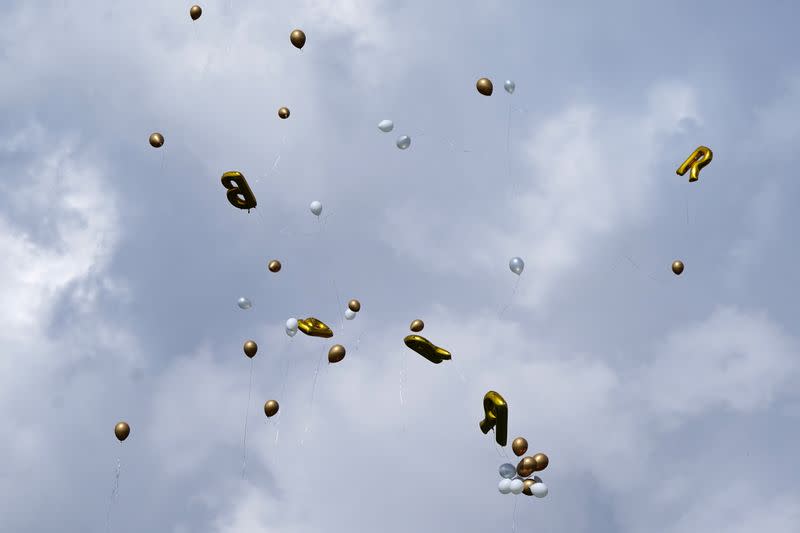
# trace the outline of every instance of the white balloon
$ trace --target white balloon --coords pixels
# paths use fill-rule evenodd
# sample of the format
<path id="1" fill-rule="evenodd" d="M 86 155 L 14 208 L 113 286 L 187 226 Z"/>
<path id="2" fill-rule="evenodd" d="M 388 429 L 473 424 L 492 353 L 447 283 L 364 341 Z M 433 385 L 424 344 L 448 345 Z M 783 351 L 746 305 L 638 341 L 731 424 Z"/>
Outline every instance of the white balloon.
<path id="1" fill-rule="evenodd" d="M 298 327 L 298 320 L 295 318 L 291 318 L 286 321 L 286 325 L 285 326 L 287 330 L 297 331 Z"/>
<path id="2" fill-rule="evenodd" d="M 510 94 L 514 94 L 513 93 L 515 89 L 515 82 L 511 80 L 506 80 L 504 84 L 504 85 L 505 90 Z"/>
<path id="3" fill-rule="evenodd" d="M 238 307 L 241 309 L 246 310 L 252 308 L 252 302 L 248 299 L 244 297 L 240 297 L 237 302 Z"/>
<path id="4" fill-rule="evenodd" d="M 540 482 L 538 483 L 534 483 L 531 487 L 531 493 L 538 498 L 544 498 L 549 492 L 547 487 L 544 483 Z"/>
<path id="5" fill-rule="evenodd" d="M 511 480 L 509 479 L 503 479 L 498 483 L 498 488 L 499 492 L 503 494 L 507 494 L 511 492 Z"/>
<path id="6" fill-rule="evenodd" d="M 510 489 L 511 493 L 516 494 L 521 494 L 524 488 L 524 484 L 523 480 L 519 478 L 514 478 L 516 479 L 510 480 Z"/>
<path id="7" fill-rule="evenodd" d="M 348 308 L 347 308 L 344 313 L 345 318 L 348 320 L 352 320 L 356 317 L 356 313 L 350 309 Z"/>
<path id="8" fill-rule="evenodd" d="M 293 330 L 286 328 L 286 333 L 289 337 L 293 337 L 297 334 L 297 330 Z"/>
<path id="9" fill-rule="evenodd" d="M 404 136 L 399 137 L 396 142 L 396 146 L 400 149 L 403 150 L 407 149 L 410 145 L 411 144 L 411 140 L 409 136 L 404 135 Z"/>
<path id="10" fill-rule="evenodd" d="M 321 202 L 315 200 L 311 202 L 309 208 L 312 213 L 316 216 L 320 216 L 321 213 L 323 208 Z"/>
<path id="11" fill-rule="evenodd" d="M 394 126 L 393 122 L 390 120 L 386 119 L 381 121 L 378 125 L 379 130 L 386 133 L 390 132 L 393 130 Z"/>

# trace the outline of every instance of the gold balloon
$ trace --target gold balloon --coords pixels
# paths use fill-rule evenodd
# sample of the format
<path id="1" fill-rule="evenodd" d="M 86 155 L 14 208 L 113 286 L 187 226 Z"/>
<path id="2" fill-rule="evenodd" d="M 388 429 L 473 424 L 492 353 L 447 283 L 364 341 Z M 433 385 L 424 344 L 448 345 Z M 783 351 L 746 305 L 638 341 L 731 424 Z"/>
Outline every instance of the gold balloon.
<path id="1" fill-rule="evenodd" d="M 247 357 L 252 359 L 256 354 L 258 348 L 256 342 L 249 340 L 244 343 L 243 348 L 244 352 Z"/>
<path id="2" fill-rule="evenodd" d="M 127 423 L 123 421 L 116 424 L 114 431 L 117 439 L 121 442 L 126 440 L 130 433 L 130 427 Z"/>
<path id="3" fill-rule="evenodd" d="M 494 427 L 496 442 L 503 447 L 507 444 L 508 406 L 503 397 L 498 393 L 494 391 L 488 391 L 483 399 L 484 419 L 478 424 L 481 430 L 485 435 Z"/>
<path id="4" fill-rule="evenodd" d="M 524 478 L 529 476 L 535 472 L 536 466 L 536 462 L 533 457 L 527 456 L 520 460 L 517 466 L 517 474 Z"/>
<path id="5" fill-rule="evenodd" d="M 264 408 L 265 415 L 269 418 L 273 416 L 278 413 L 279 409 L 279 405 L 277 401 L 274 400 L 270 400 L 265 403 Z"/>
<path id="6" fill-rule="evenodd" d="M 361 305 L 359 301 L 355 299 L 353 299 L 348 302 L 348 307 L 351 311 L 355 312 L 359 312 L 361 308 Z"/>
<path id="7" fill-rule="evenodd" d="M 290 41 L 297 49 L 302 49 L 306 41 L 306 35 L 302 30 L 296 29 L 291 32 L 290 37 Z"/>
<path id="8" fill-rule="evenodd" d="M 190 11 L 189 11 L 191 19 L 195 21 L 201 17 L 202 13 L 202 8 L 198 5 L 195 5 L 191 6 Z"/>
<path id="9" fill-rule="evenodd" d="M 419 319 L 415 319 L 410 325 L 410 330 L 413 332 L 419 332 L 423 330 L 424 328 L 424 322 Z"/>
<path id="10" fill-rule="evenodd" d="M 165 143 L 164 138 L 161 134 L 156 132 L 150 135 L 149 140 L 150 145 L 155 148 L 160 148 Z"/>
<path id="11" fill-rule="evenodd" d="M 298 321 L 298 328 L 304 333 L 309 336 L 328 338 L 333 337 L 333 331 L 325 324 L 316 318 L 310 317 Z"/>
<path id="12" fill-rule="evenodd" d="M 491 81 L 487 78 L 481 78 L 476 82 L 476 87 L 479 93 L 486 96 L 491 96 L 493 92 L 493 85 Z"/>
<path id="13" fill-rule="evenodd" d="M 523 490 L 523 494 L 525 494 L 529 496 L 533 496 L 533 494 L 531 490 L 532 485 L 536 482 L 534 479 L 525 479 L 523 482 L 524 486 Z"/>
<path id="14" fill-rule="evenodd" d="M 542 471 L 546 469 L 549 463 L 549 458 L 543 453 L 538 453 L 532 457 L 535 462 L 536 466 L 535 471 Z"/>
<path id="15" fill-rule="evenodd" d="M 689 180 L 689 182 L 693 182 L 699 180 L 699 172 L 713 160 L 713 152 L 708 148 L 704 146 L 699 146 L 679 167 L 676 172 L 679 176 L 683 176 L 687 171 L 691 170 Z"/>
<path id="16" fill-rule="evenodd" d="M 286 107 L 283 107 L 279 108 L 278 113 L 279 118 L 283 119 L 287 119 L 290 115 L 290 110 Z"/>
<path id="17" fill-rule="evenodd" d="M 410 348 L 430 361 L 435 364 L 439 364 L 445 360 L 451 360 L 451 353 L 444 349 L 435 345 L 428 340 L 418 335 L 410 335 L 404 338 L 405 344 Z"/>
<path id="18" fill-rule="evenodd" d="M 279 260 L 270 260 L 268 264 L 268 268 L 270 272 L 275 273 L 279 272 L 280 271 L 282 266 Z"/>
<path id="19" fill-rule="evenodd" d="M 520 457 L 525 454 L 528 449 L 528 443 L 526 439 L 522 437 L 518 437 L 512 441 L 512 450 L 516 456 Z"/>
<path id="20" fill-rule="evenodd" d="M 226 196 L 232 206 L 242 209 L 249 210 L 257 206 L 257 201 L 247 181 L 242 173 L 238 171 L 228 171 L 223 174 L 221 178 L 221 183 L 226 189 Z"/>
<path id="21" fill-rule="evenodd" d="M 346 352 L 345 348 L 342 345 L 336 344 L 329 349 L 328 356 L 329 363 L 336 363 L 340 362 L 344 359 Z"/>
<path id="22" fill-rule="evenodd" d="M 681 260 L 677 260 L 672 263 L 672 269 L 673 273 L 677 275 L 681 275 L 683 273 L 684 269 L 684 264 Z"/>

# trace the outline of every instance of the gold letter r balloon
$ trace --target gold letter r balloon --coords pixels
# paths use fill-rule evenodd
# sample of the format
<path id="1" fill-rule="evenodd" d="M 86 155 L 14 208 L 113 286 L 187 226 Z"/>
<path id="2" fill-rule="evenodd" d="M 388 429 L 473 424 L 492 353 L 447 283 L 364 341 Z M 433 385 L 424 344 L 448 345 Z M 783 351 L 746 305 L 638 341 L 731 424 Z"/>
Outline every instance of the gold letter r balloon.
<path id="1" fill-rule="evenodd" d="M 485 417 L 479 424 L 481 430 L 485 435 L 494 427 L 496 442 L 503 447 L 507 444 L 508 423 L 508 407 L 503 397 L 498 393 L 494 391 L 488 391 L 485 396 L 483 402 Z"/>
<path id="2" fill-rule="evenodd" d="M 700 170 L 709 164 L 713 158 L 713 154 L 711 150 L 704 146 L 699 146 L 680 166 L 676 171 L 679 176 L 683 176 L 688 170 L 690 173 L 689 182 L 693 182 L 698 180 Z"/>

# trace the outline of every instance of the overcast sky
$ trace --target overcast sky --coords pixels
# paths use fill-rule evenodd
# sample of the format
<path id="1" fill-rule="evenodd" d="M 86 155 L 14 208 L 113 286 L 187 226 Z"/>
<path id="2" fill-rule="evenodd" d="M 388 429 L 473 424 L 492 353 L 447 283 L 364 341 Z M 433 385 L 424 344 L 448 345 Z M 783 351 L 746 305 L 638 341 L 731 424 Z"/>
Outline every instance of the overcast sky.
<path id="1" fill-rule="evenodd" d="M 800 489 L 797 484 L 800 407 L 798 192 L 800 77 L 795 2 L 603 1 L 208 1 L 196 23 L 187 16 L 190 3 L 171 1 L 1 1 L 0 6 L 0 459 L 0 531 L 19 533 L 152 532 L 187 533 L 447 532 L 736 533 L 800 531 Z M 497 466 L 514 457 L 477 428 L 486 391 L 498 390 L 509 403 L 509 440 L 520 435 L 549 458 L 546 499 L 499 494 Z M 435 366 L 403 345 L 410 321 L 424 319 L 424 336 L 453 353 L 452 360 Z M 229 205 L 219 177 L 231 169 L 245 173 L 259 202 L 250 214 Z M 283 333 L 287 317 L 319 317 L 336 331 L 330 340 Z M 699 144 L 712 148 L 715 157 L 693 184 L 674 171 Z M 324 356 L 335 341 L 349 349 L 343 362 L 329 366 Z M 241 352 L 247 338 L 258 342 L 248 403 L 251 362 Z M 343 321 L 344 303 L 354 297 L 363 304 L 355 321 Z M 495 81 L 492 97 L 478 95 L 474 82 L 485 75 Z M 131 436 L 120 445 L 112 430 L 120 419 L 131 424 Z M 267 421 L 261 408 L 268 398 L 280 401 L 281 414 Z M 510 257 L 521 256 L 527 266 L 519 279 L 507 267 Z M 294 27 L 308 34 L 302 52 L 288 42 Z M 147 137 L 157 130 L 167 143 L 151 149 Z M 323 203 L 321 220 L 308 211 L 313 199 Z M 395 121 L 391 134 L 377 130 L 382 118 Z M 412 137 L 409 150 L 394 146 L 400 134 Z M 677 258 L 687 266 L 679 278 L 669 268 Z M 284 263 L 277 275 L 265 268 L 271 258 Z M 246 312 L 235 305 L 242 295 L 254 303 Z M 513 95 L 502 90 L 506 78 L 517 83 Z M 291 109 L 288 121 L 277 118 L 281 105 Z M 111 498 L 120 459 L 118 494 Z"/>

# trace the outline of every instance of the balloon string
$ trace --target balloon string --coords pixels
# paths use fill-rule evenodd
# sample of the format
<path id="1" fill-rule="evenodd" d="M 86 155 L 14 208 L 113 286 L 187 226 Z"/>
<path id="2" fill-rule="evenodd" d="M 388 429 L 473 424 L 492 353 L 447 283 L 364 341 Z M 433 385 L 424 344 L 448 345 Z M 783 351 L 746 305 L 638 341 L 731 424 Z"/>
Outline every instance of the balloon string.
<path id="1" fill-rule="evenodd" d="M 514 499 L 514 506 L 512 514 L 512 533 L 516 532 L 516 521 L 517 503 L 518 499 L 516 496 Z"/>
<path id="2" fill-rule="evenodd" d="M 306 434 L 308 433 L 313 417 L 315 394 L 319 372 L 322 360 L 325 354 L 324 349 L 318 361 L 314 374 L 312 386 L 311 399 L 308 421 L 305 428 L 303 437 L 301 440 L 300 445 L 303 446 Z"/>
<path id="3" fill-rule="evenodd" d="M 246 466 L 246 462 L 247 448 L 246 444 L 250 402 L 251 402 L 252 389 L 253 373 L 254 363 L 254 359 L 251 359 L 250 377 L 249 382 L 248 397 L 246 409 L 246 413 L 244 426 L 243 449 L 243 459 L 241 475 L 243 480 L 245 478 Z"/>
<path id="4" fill-rule="evenodd" d="M 289 347 L 286 351 L 286 359 L 285 366 L 284 375 L 279 402 L 283 401 L 288 380 L 289 371 L 291 362 L 291 358 L 290 353 L 293 345 L 294 337 L 290 338 Z M 280 421 L 282 417 L 282 411 L 279 411 L 278 416 L 276 423 L 276 433 L 275 440 L 276 446 L 278 442 Z"/>
<path id="5" fill-rule="evenodd" d="M 332 273 L 331 279 L 335 294 L 336 300 L 336 308 L 340 318 L 340 327 L 342 331 L 344 328 L 344 322 L 343 311 L 341 308 L 341 301 L 337 284 L 335 278 Z M 323 232 L 323 223 L 321 218 L 317 216 L 319 230 L 320 250 L 321 254 L 323 251 L 323 245 L 324 241 Z M 327 265 L 331 265 L 331 272 L 333 272 L 333 257 L 328 257 Z M 323 261 L 323 265 L 327 262 Z"/>
<path id="6" fill-rule="evenodd" d="M 513 105 L 509 104 L 508 116 L 507 125 L 506 145 L 507 167 L 507 178 L 510 183 L 511 181 L 512 174 L 511 171 L 511 146 L 510 144 L 511 132 L 512 106 Z M 516 182 L 512 182 L 512 195 L 515 195 L 516 191 Z"/>
<path id="7" fill-rule="evenodd" d="M 640 267 L 629 255 L 625 254 L 624 256 L 633 267 L 642 274 L 643 274 L 650 279 L 659 285 L 663 285 L 663 280 L 659 280 L 659 279 L 655 277 L 650 273 L 643 271 Z"/>
<path id="8" fill-rule="evenodd" d="M 106 532 L 110 531 L 110 518 L 113 501 L 118 494 L 119 486 L 119 480 L 121 472 L 121 461 L 118 456 L 117 462 L 113 486 L 112 489 L 107 510 Z"/>
<path id="9" fill-rule="evenodd" d="M 519 284 L 521 279 L 521 275 L 518 275 L 512 291 L 511 295 L 509 299 L 505 305 L 500 311 L 498 315 L 498 319 L 502 319 L 502 317 L 506 310 L 510 307 L 517 292 Z"/>

